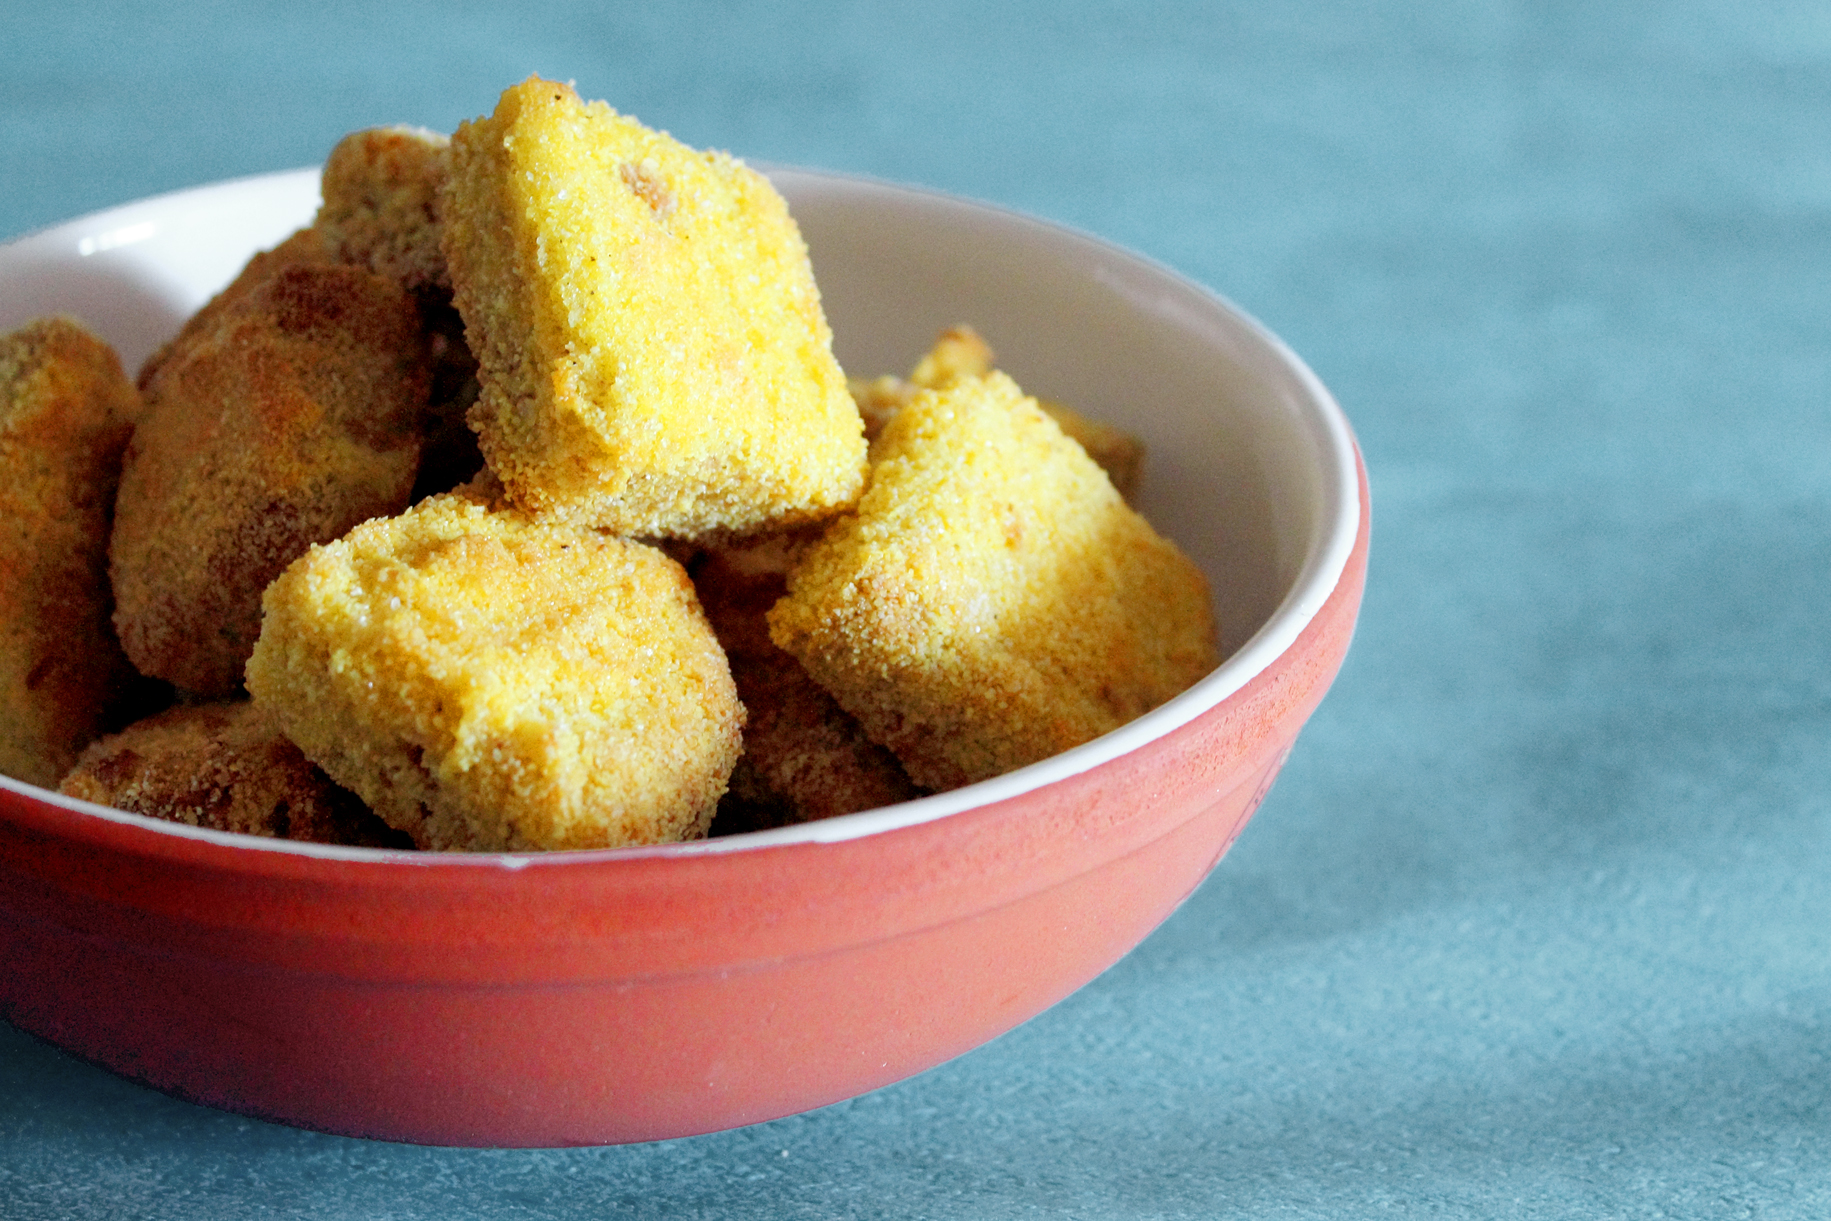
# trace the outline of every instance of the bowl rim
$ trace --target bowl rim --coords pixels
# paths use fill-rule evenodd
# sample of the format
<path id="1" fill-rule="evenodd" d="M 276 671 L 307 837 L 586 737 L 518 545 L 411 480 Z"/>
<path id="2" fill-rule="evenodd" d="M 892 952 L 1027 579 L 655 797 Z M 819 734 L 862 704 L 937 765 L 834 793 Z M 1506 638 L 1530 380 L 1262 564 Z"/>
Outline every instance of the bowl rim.
<path id="1" fill-rule="evenodd" d="M 903 803 L 791 826 L 676 844 L 547 852 L 428 852 L 286 841 L 200 828 L 105 807 L 0 775 L 0 791 L 128 827 L 247 850 L 365 863 L 518 870 L 537 864 L 740 853 L 787 845 L 833 843 L 884 834 L 1000 803 L 1088 772 L 1149 742 L 1168 736 L 1236 694 L 1290 650 L 1344 576 L 1362 522 L 1357 446 L 1350 425 L 1336 400 L 1305 362 L 1276 334 L 1225 296 L 1149 256 L 1074 227 L 1003 206 L 931 188 L 846 172 L 751 160 L 782 189 L 869 190 L 964 210 L 996 224 L 1025 228 L 1152 277 L 1209 310 L 1263 350 L 1294 392 L 1290 398 L 1317 449 L 1320 503 L 1304 558 L 1284 598 L 1252 635 L 1214 670 L 1163 705 L 1092 741 L 997 777 Z M 31 230 L 0 243 L 0 269 L 12 248 L 54 246 L 66 240 L 81 256 L 94 252 L 95 234 L 150 236 L 155 227 L 130 218 L 201 203 L 210 196 L 307 190 L 315 200 L 321 171 L 306 167 L 217 181 L 160 193 Z"/>

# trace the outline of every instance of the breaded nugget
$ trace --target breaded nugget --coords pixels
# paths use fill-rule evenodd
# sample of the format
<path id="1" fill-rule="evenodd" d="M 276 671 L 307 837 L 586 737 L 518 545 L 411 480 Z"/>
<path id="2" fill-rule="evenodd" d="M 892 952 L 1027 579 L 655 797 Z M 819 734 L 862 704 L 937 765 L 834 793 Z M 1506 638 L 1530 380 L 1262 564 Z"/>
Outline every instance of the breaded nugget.
<path id="1" fill-rule="evenodd" d="M 921 388 L 938 390 L 947 388 L 962 380 L 980 377 L 994 370 L 995 354 L 989 344 L 970 325 L 960 324 L 942 332 L 928 353 L 921 358 L 911 372 L 909 380 Z"/>
<path id="2" fill-rule="evenodd" d="M 851 378 L 847 384 L 865 422 L 867 439 L 874 442 L 892 417 L 924 389 L 936 390 L 945 389 L 962 379 L 982 376 L 993 369 L 994 353 L 988 343 L 970 326 L 961 323 L 942 332 L 930 350 L 916 364 L 907 378 L 887 374 L 871 379 Z"/>
<path id="3" fill-rule="evenodd" d="M 422 309 L 432 356 L 432 380 L 425 426 L 426 439 L 412 500 L 452 489 L 482 468 L 483 456 L 466 417 L 478 394 L 477 363 L 464 340 L 462 321 L 452 303 L 450 276 L 442 248 L 442 196 L 450 165 L 449 137 L 426 129 L 403 125 L 355 131 L 339 142 L 327 160 L 321 180 L 322 203 L 314 223 L 331 258 L 393 278 L 412 293 Z"/>
<path id="4" fill-rule="evenodd" d="M 109 526 L 122 455 L 142 405 L 112 349 L 70 318 L 39 319 L 0 339 L 0 772 L 44 787 L 55 783 L 83 748 L 105 725 L 110 704 L 133 674 L 113 634 L 107 571 Z"/>
<path id="5" fill-rule="evenodd" d="M 728 666 L 683 570 L 655 548 L 510 509 L 494 511 L 471 495 L 432 496 L 398 518 L 373 520 L 296 561 L 266 592 L 263 632 L 248 666 L 248 688 L 307 755 L 423 848 L 485 850 L 580 848 L 666 842 L 703 836 L 740 750 L 743 718 Z"/>
<path id="6" fill-rule="evenodd" d="M 698 153 L 598 103 L 583 104 L 570 87 L 533 78 L 504 92 L 493 116 L 462 125 L 453 137 L 451 176 L 444 204 L 445 250 L 471 348 L 480 361 L 480 397 L 470 416 L 487 459 L 519 506 L 632 536 L 692 538 L 711 533 L 739 534 L 828 515 L 851 504 L 862 486 L 865 452 L 861 423 L 836 361 L 804 244 L 781 198 L 763 177 L 722 153 Z"/>
<path id="7" fill-rule="evenodd" d="M 767 546 L 709 552 L 690 568 L 706 614 L 727 655 L 739 696 L 748 714 L 743 753 L 730 788 L 745 807 L 744 829 L 799 823 L 910 800 L 921 795 L 890 751 L 868 740 L 861 726 L 809 677 L 799 663 L 771 641 L 765 614 L 786 590 L 789 548 L 774 540 Z"/>
<path id="8" fill-rule="evenodd" d="M 223 314 L 256 289 L 268 283 L 281 271 L 289 267 L 330 264 L 338 261 L 327 248 L 321 232 L 312 226 L 297 231 L 273 249 L 255 254 L 232 282 L 187 319 L 175 336 L 145 359 L 135 380 L 142 393 L 148 392 L 151 381 L 173 354 L 195 343 L 199 337 L 215 328 Z"/>
<path id="9" fill-rule="evenodd" d="M 178 347 L 148 385 L 146 414 L 127 448 L 110 548 L 118 633 L 129 656 L 141 671 L 201 695 L 226 696 L 240 688 L 242 669 L 259 630 L 261 592 L 269 581 L 312 543 L 333 539 L 364 518 L 397 512 L 407 504 L 419 458 L 421 417 L 427 397 L 428 356 L 417 307 L 398 284 L 361 268 L 295 264 L 249 290 L 219 313 L 215 325 Z"/>
<path id="10" fill-rule="evenodd" d="M 835 522 L 790 573 L 788 595 L 768 615 L 773 638 L 899 759 L 915 782 L 939 790 L 987 778 L 1044 758 L 1112 730 L 1175 695 L 1217 664 L 1215 631 L 1205 579 L 1194 564 L 1125 505 L 1104 474 L 1011 379 L 997 372 L 919 395 L 896 415 L 874 447 L 871 481 L 855 513 Z"/>
<path id="11" fill-rule="evenodd" d="M 205 828 L 302 841 L 374 847 L 411 847 L 411 840 L 377 820 L 355 795 L 336 786 L 300 753 L 256 707 L 245 701 L 175 707 L 91 744 L 58 787 L 66 795 L 139 814 Z"/>
<path id="12" fill-rule="evenodd" d="M 449 139 L 442 134 L 409 125 L 360 130 L 344 137 L 333 149 L 324 167 L 321 183 L 322 203 L 315 221 L 334 260 L 365 267 L 396 280 L 411 291 L 450 289 L 450 277 L 441 248 L 440 198 L 449 168 Z"/>
<path id="13" fill-rule="evenodd" d="M 866 436 L 874 441 L 891 417 L 923 389 L 943 390 L 962 379 L 981 376 L 994 368 L 994 351 L 972 327 L 962 324 L 943 332 L 931 350 L 916 365 L 906 380 L 889 374 L 871 379 L 853 378 L 848 385 L 866 423 Z M 1100 465 L 1128 503 L 1134 501 L 1141 478 L 1145 451 L 1142 441 L 1130 433 L 1087 417 L 1064 404 L 1040 398 L 1037 404 Z"/>

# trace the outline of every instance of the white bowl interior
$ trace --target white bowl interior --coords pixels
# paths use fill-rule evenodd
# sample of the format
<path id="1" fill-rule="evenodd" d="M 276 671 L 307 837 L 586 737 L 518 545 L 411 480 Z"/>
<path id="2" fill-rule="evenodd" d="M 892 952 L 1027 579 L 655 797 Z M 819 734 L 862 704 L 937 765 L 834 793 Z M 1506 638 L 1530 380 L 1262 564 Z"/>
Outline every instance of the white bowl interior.
<path id="1" fill-rule="evenodd" d="M 1360 522 L 1354 447 L 1348 425 L 1325 388 L 1276 337 L 1218 296 L 1149 260 L 1082 234 L 983 204 L 854 177 L 767 166 L 807 239 L 841 364 L 852 373 L 905 372 L 947 325 L 969 322 L 994 345 L 999 362 L 1024 388 L 1141 435 L 1148 449 L 1140 507 L 1158 529 L 1176 541 L 1208 572 L 1227 662 L 1176 700 L 1100 740 L 994 780 L 889 809 L 661 851 L 731 851 L 749 844 L 852 838 L 998 800 L 1085 770 L 1180 726 L 1242 687 L 1293 642 L 1339 581 Z M 129 373 L 254 254 L 309 222 L 318 204 L 317 170 L 299 170 L 181 191 L 79 218 L 0 247 L 0 333 L 48 312 L 73 313 L 116 346 Z M 377 851 L 258 841 L 267 849 L 369 857 Z M 519 868 L 542 857 L 481 853 L 464 859 Z M 158 822 L 174 834 L 221 835 Z M 139 818 L 69 802 L 108 817 Z"/>

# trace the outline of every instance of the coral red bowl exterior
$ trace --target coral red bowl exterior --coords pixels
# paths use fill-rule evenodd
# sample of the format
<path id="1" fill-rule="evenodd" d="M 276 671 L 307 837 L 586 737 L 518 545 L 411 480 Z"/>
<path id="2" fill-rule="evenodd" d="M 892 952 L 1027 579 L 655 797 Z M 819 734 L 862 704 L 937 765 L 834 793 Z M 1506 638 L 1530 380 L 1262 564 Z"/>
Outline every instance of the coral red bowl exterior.
<path id="1" fill-rule="evenodd" d="M 795 1113 L 897 1081 L 971 1049 L 1050 1006 L 1111 965 L 1186 899 L 1241 831 L 1342 662 L 1362 595 L 1368 540 L 1367 485 L 1356 454 L 1346 562 L 1292 641 L 1227 697 L 1111 758 L 984 803 L 832 840 L 747 837 L 697 847 L 512 857 L 286 849 L 99 812 L 8 781 L 0 791 L 0 1014 L 18 1027 L 134 1080 L 206 1105 L 323 1131 L 429 1144 L 543 1146 L 640 1141 L 706 1132 Z"/>

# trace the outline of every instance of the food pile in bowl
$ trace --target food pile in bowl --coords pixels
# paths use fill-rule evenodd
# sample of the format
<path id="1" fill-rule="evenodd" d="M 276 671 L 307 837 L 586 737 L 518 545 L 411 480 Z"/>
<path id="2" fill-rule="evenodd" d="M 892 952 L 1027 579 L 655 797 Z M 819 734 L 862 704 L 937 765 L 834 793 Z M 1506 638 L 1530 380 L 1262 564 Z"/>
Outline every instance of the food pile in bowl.
<path id="1" fill-rule="evenodd" d="M 89 801 L 213 829 L 362 846 L 489 852 L 671 843 L 852 813 L 991 778 L 1097 738 L 1175 697 L 1219 663 L 1211 598 L 1201 570 L 1127 504 L 1142 452 L 1132 437 L 1025 394 L 969 326 L 950 329 L 904 374 L 849 379 L 837 363 L 808 256 L 787 206 L 765 178 L 725 155 L 696 152 L 558 84 L 530 78 L 452 136 L 385 128 L 347 136 L 327 161 L 316 221 L 250 263 L 129 381 L 109 348 L 70 318 L 43 318 L 0 340 L 0 772 Z"/>

